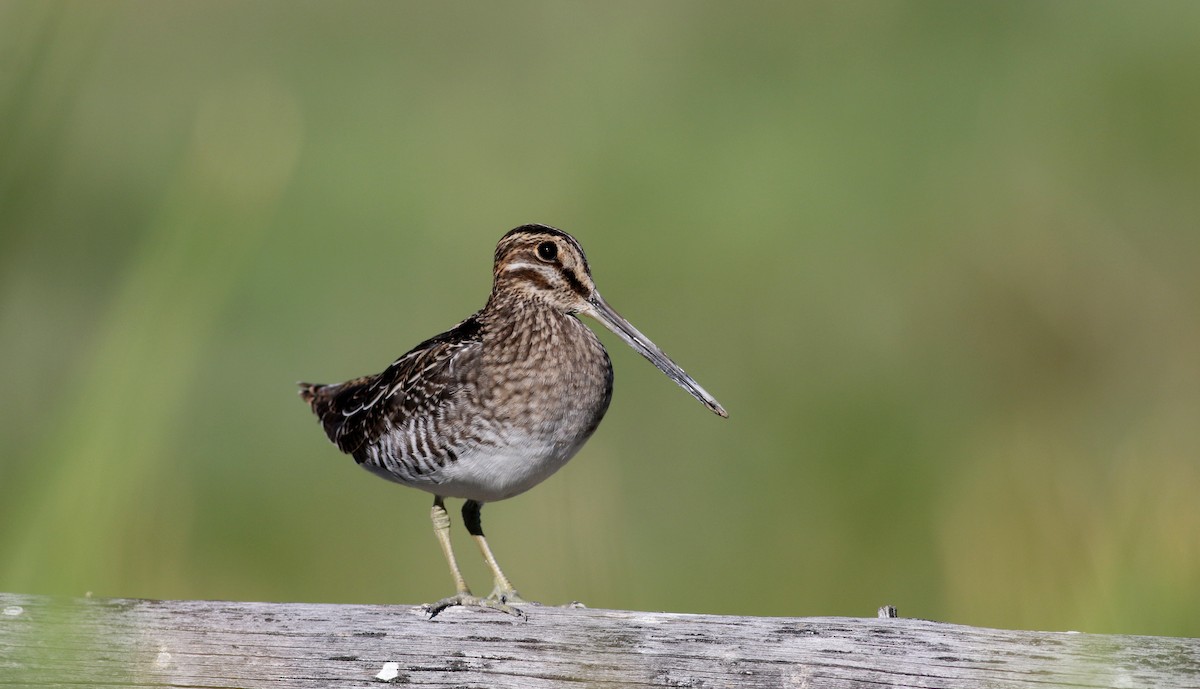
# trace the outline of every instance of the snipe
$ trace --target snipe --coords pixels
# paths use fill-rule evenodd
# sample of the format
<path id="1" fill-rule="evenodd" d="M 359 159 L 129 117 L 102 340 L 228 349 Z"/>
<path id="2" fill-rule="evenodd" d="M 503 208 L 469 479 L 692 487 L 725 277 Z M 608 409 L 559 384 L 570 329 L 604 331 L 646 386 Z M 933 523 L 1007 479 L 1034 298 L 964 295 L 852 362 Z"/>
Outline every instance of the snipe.
<path id="1" fill-rule="evenodd" d="M 332 442 L 366 469 L 383 478 L 435 494 L 432 515 L 434 529 L 455 581 L 456 594 L 429 606 L 431 616 L 452 605 L 481 605 L 517 614 L 509 604 L 523 602 L 496 562 L 481 529 L 481 505 L 519 495 L 550 476 L 574 455 L 595 430 L 610 404 L 613 376 L 610 358 L 595 334 L 575 317 L 580 314 L 594 317 L 719 416 L 728 416 L 720 404 L 666 355 L 603 300 L 593 282 L 583 250 L 571 235 L 546 225 L 524 225 L 504 234 L 495 251 L 493 292 L 484 308 L 448 331 L 419 344 L 381 373 L 331 385 L 300 384 L 300 396 L 310 404 Z M 463 520 L 494 576 L 495 588 L 487 599 L 471 595 L 453 555 L 444 498 L 464 498 Z"/>

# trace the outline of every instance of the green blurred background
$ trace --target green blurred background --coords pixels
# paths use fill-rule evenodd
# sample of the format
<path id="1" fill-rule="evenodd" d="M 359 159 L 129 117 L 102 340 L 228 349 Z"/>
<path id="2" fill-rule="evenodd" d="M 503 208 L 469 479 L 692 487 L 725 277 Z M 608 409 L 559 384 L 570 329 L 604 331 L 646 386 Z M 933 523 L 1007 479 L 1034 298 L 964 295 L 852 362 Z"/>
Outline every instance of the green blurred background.
<path id="1" fill-rule="evenodd" d="M 866 615 L 891 602 L 906 616 L 1006 627 L 1200 636 L 1200 6 L 1198 2 L 458 3 L 0 2 L 0 590 L 78 595 L 418 604 L 450 593 L 451 583 L 428 523 L 429 495 L 377 480 L 335 450 L 294 392 L 294 380 L 336 381 L 371 372 L 484 304 L 495 240 L 515 224 L 546 221 L 575 233 L 587 250 L 601 292 L 721 400 L 732 417 L 722 422 L 605 331 L 617 374 L 614 404 L 596 436 L 565 470 L 526 495 L 485 510 L 492 547 L 522 593 L 553 604 L 578 599 L 596 607 L 771 615 Z M 457 545 L 469 581 L 486 593 L 491 581 L 455 516 Z"/>

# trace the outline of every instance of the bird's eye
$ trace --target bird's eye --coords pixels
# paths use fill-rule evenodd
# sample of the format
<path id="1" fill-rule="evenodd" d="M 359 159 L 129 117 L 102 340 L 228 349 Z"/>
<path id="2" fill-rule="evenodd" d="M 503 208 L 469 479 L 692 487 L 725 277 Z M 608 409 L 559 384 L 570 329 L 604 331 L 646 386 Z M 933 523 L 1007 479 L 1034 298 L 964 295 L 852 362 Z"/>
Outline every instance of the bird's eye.
<path id="1" fill-rule="evenodd" d="M 557 245 L 553 242 L 547 241 L 538 245 L 537 250 L 538 257 L 542 260 L 547 262 L 552 261 L 557 257 Z"/>

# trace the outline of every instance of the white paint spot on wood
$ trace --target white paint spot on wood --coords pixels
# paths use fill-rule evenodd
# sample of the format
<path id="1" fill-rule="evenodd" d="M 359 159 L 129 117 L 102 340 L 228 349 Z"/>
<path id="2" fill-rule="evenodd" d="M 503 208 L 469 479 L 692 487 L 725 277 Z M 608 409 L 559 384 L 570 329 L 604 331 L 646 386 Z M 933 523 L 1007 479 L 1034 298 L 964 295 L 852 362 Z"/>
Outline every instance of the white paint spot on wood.
<path id="1" fill-rule="evenodd" d="M 24 613 L 24 609 L 20 606 L 8 606 L 3 609 L 3 614 L 7 616 L 18 616 Z"/>
<path id="2" fill-rule="evenodd" d="M 155 659 L 155 665 L 159 668 L 165 668 L 171 665 L 172 659 L 171 654 L 164 648 L 160 646 L 160 650 Z"/>
<path id="3" fill-rule="evenodd" d="M 375 677 L 380 680 L 389 681 L 396 678 L 399 674 L 399 662 L 386 662 L 379 673 Z"/>

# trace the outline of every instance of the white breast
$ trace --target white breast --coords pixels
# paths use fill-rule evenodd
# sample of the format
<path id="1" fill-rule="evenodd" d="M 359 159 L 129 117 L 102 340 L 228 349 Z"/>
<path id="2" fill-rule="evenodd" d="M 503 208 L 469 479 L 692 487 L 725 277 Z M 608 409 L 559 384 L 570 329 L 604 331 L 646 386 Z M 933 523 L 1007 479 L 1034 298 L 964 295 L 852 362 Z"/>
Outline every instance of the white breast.
<path id="1" fill-rule="evenodd" d="M 553 445 L 530 438 L 515 438 L 502 452 L 474 452 L 445 467 L 438 477 L 440 484 L 428 489 L 440 495 L 489 502 L 509 498 L 524 492 L 543 481 L 567 463 L 582 446 L 582 442 L 569 446 Z"/>

